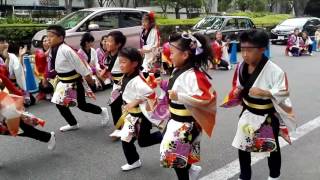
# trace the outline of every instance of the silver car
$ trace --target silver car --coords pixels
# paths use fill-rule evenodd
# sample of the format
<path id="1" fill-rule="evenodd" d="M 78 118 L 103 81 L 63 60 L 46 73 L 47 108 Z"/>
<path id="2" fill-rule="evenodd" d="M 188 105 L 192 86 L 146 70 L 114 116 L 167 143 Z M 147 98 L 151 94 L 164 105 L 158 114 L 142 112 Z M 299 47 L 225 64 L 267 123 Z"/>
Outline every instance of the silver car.
<path id="1" fill-rule="evenodd" d="M 299 18 L 291 18 L 284 21 L 271 30 L 271 42 L 274 44 L 279 42 L 282 43 L 286 43 L 290 35 L 293 34 L 295 28 L 299 28 L 300 32 L 305 31 L 307 32 L 309 36 L 314 36 L 316 29 L 320 27 L 320 19 L 315 17 L 303 17 Z"/>
<path id="2" fill-rule="evenodd" d="M 69 45 L 75 49 L 80 49 L 80 39 L 84 33 L 90 31 L 95 38 L 95 47 L 99 47 L 99 44 L 102 36 L 108 34 L 110 31 L 117 30 L 121 31 L 127 37 L 127 41 L 126 46 L 129 46 L 139 48 L 140 46 L 140 34 L 142 30 L 141 24 L 142 16 L 149 11 L 129 8 L 90 8 L 88 9 L 83 9 L 72 13 L 68 15 L 56 23 L 62 26 L 66 29 L 66 35 L 65 42 Z M 32 39 L 32 47 L 35 48 L 41 47 L 41 40 L 44 35 L 46 35 L 46 30 L 42 30 L 37 32 Z"/>

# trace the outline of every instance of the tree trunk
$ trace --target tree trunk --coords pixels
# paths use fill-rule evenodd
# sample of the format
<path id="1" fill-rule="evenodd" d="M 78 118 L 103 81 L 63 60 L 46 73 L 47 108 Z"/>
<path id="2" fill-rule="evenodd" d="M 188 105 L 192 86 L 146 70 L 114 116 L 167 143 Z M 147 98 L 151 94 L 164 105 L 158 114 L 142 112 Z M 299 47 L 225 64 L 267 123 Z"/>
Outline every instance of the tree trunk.
<path id="1" fill-rule="evenodd" d="M 116 5 L 114 1 L 115 0 L 106 0 L 106 4 L 105 2 L 106 6 L 106 7 L 110 7 L 112 3 L 115 7 Z"/>
<path id="2" fill-rule="evenodd" d="M 186 14 L 188 19 L 191 18 L 190 13 L 190 9 L 188 8 L 186 8 Z"/>
<path id="3" fill-rule="evenodd" d="M 70 14 L 72 11 L 72 1 L 74 0 L 65 0 L 65 8 L 67 12 L 67 14 Z"/>
<path id="4" fill-rule="evenodd" d="M 177 7 L 176 5 L 175 10 L 176 19 L 180 19 L 180 15 L 179 11 L 180 9 L 178 5 Z"/>
<path id="5" fill-rule="evenodd" d="M 94 0 L 84 0 L 84 7 L 87 8 L 92 8 L 94 5 Z M 100 0 L 103 1 L 105 0 Z"/>
<path id="6" fill-rule="evenodd" d="M 134 8 L 138 7 L 138 0 L 133 0 L 133 6 Z"/>
<path id="7" fill-rule="evenodd" d="M 304 14 L 305 9 L 307 5 L 310 0 L 294 0 L 293 3 L 294 10 L 295 14 L 296 17 L 303 16 Z"/>
<path id="8" fill-rule="evenodd" d="M 160 5 L 160 6 L 162 10 L 164 18 L 165 17 L 167 17 L 167 5 Z"/>

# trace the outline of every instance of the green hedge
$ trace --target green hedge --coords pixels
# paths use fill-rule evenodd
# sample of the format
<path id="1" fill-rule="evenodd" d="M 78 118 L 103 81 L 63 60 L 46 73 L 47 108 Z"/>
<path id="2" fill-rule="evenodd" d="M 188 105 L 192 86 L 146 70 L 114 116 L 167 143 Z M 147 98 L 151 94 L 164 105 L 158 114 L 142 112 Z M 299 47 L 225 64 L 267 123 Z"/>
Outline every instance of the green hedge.
<path id="1" fill-rule="evenodd" d="M 0 27 L 0 34 L 4 35 L 6 36 L 8 40 L 10 45 L 9 47 L 9 51 L 14 53 L 18 53 L 19 46 L 20 46 L 27 44 L 30 48 L 31 44 L 31 40 L 35 33 L 39 31 L 40 30 L 44 29 L 48 26 L 44 25 L 34 24 L 1 24 Z"/>
<path id="2" fill-rule="evenodd" d="M 258 28 L 259 27 L 263 27 L 274 26 L 287 19 L 291 17 L 292 17 L 292 15 L 286 14 L 274 14 L 267 12 L 233 12 L 235 13 L 230 13 L 226 15 L 239 16 L 246 16 L 251 18 Z M 171 19 L 167 18 L 157 17 L 156 21 L 159 26 L 166 25 L 193 25 L 197 23 L 201 18 L 185 19 Z"/>

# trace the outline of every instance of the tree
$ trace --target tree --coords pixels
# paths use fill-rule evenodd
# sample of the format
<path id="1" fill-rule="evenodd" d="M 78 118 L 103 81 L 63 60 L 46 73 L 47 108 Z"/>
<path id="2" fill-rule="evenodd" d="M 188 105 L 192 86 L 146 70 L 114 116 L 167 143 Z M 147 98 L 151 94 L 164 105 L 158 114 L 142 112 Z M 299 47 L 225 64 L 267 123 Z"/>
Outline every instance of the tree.
<path id="1" fill-rule="evenodd" d="M 241 11 L 245 11 L 248 10 L 251 5 L 252 5 L 250 1 L 252 0 L 236 0 L 235 2 L 237 6 Z"/>
<path id="2" fill-rule="evenodd" d="M 84 7 L 86 8 L 90 8 L 94 6 L 94 0 L 84 0 Z"/>
<path id="3" fill-rule="evenodd" d="M 265 0 L 256 0 L 253 2 L 254 1 L 249 1 L 249 4 L 252 4 L 249 9 L 254 12 L 261 12 L 267 10 L 265 9 L 267 4 Z"/>
<path id="4" fill-rule="evenodd" d="M 209 0 L 202 0 L 201 2 L 203 8 L 204 6 L 205 13 L 207 14 L 211 13 L 211 8 L 209 6 Z"/>
<path id="5" fill-rule="evenodd" d="M 200 0 L 195 0 L 191 1 L 189 0 L 185 0 L 182 7 L 186 8 L 187 18 L 192 18 L 191 15 L 191 11 L 193 11 L 195 9 L 200 9 L 202 4 L 202 1 Z"/>
<path id="6" fill-rule="evenodd" d="M 107 1 L 108 0 L 97 0 L 98 3 L 100 7 L 104 7 Z"/>
<path id="7" fill-rule="evenodd" d="M 293 0 L 268 0 L 269 9 L 271 12 L 278 13 L 287 14 L 285 13 L 290 13 L 291 9 L 292 11 L 292 6 Z"/>
<path id="8" fill-rule="evenodd" d="M 72 1 L 74 0 L 65 0 L 65 9 L 67 10 L 67 14 L 71 13 L 72 11 Z"/>
<path id="9" fill-rule="evenodd" d="M 120 7 L 128 7 L 129 5 L 129 0 L 119 0 Z"/>
<path id="10" fill-rule="evenodd" d="M 218 11 L 222 12 L 220 11 L 227 11 L 230 7 L 230 3 L 231 5 L 232 0 L 220 0 L 218 3 Z"/>
<path id="11" fill-rule="evenodd" d="M 170 4 L 171 1 L 169 0 L 158 0 L 158 3 L 161 8 L 163 12 L 164 17 L 167 17 L 167 9 Z"/>
<path id="12" fill-rule="evenodd" d="M 106 0 L 105 5 L 106 7 L 110 7 L 113 3 L 114 6 L 116 6 L 116 2 L 115 4 L 114 0 Z"/>
<path id="13" fill-rule="evenodd" d="M 310 0 L 294 0 L 293 3 L 293 4 L 295 15 L 296 16 L 298 17 L 304 15 L 305 8 L 306 8 Z"/>
<path id="14" fill-rule="evenodd" d="M 181 8 L 182 10 L 182 5 L 184 0 L 172 0 L 170 4 L 171 7 L 174 8 L 176 17 L 176 19 L 180 19 L 180 14 L 179 12 Z"/>

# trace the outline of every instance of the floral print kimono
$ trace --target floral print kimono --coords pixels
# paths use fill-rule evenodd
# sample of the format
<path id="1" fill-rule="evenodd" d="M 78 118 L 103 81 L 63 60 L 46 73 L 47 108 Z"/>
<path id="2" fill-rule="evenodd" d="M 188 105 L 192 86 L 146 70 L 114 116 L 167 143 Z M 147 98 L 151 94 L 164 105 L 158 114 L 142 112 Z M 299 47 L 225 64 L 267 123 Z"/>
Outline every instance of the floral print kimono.
<path id="1" fill-rule="evenodd" d="M 243 107 L 240 117 L 236 134 L 231 145 L 238 149 L 249 152 L 264 152 L 268 153 L 277 150 L 276 135 L 282 136 L 287 142 L 291 143 L 288 132 L 296 127 L 291 103 L 289 97 L 288 84 L 286 74 L 275 64 L 264 56 L 252 74 L 248 74 L 247 71 L 248 65 L 243 62 L 240 66 L 237 67 L 234 78 L 234 88 L 238 88 L 241 89 L 240 97 L 232 97 L 235 99 L 240 99 Z M 256 87 L 263 90 L 267 90 L 272 94 L 272 98 L 260 97 L 254 97 L 248 94 L 251 87 Z M 230 106 L 225 106 L 229 103 L 224 102 L 223 107 L 231 107 L 234 105 L 238 105 L 238 103 L 231 103 Z M 229 93 L 229 100 L 232 101 L 231 97 Z"/>
<path id="2" fill-rule="evenodd" d="M 166 127 L 164 135 L 160 147 L 160 160 L 161 166 L 168 168 L 183 168 L 190 164 L 200 161 L 200 143 L 202 128 L 210 137 L 215 123 L 216 101 L 216 95 L 211 85 L 204 72 L 188 66 L 180 69 L 175 69 L 172 76 L 169 81 L 169 90 L 177 91 L 178 99 L 177 101 L 171 100 L 169 104 L 169 110 L 171 114 L 171 117 Z"/>

